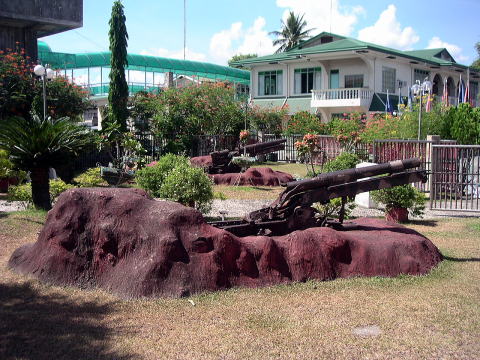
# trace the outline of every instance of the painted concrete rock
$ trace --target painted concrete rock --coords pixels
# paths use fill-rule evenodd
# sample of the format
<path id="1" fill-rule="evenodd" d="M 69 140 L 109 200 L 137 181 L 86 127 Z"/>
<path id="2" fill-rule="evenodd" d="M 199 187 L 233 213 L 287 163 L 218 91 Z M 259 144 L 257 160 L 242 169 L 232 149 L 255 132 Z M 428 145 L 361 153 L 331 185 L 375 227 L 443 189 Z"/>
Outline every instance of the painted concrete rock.
<path id="1" fill-rule="evenodd" d="M 137 189 L 87 188 L 70 190 L 62 194 L 51 211 L 36 243 L 26 245 L 17 249 L 10 258 L 9 265 L 16 272 L 32 275 L 45 282 L 60 285 L 73 285 L 85 288 L 99 287 L 124 297 L 156 297 L 160 296 L 179 297 L 206 291 L 212 291 L 241 286 L 254 287 L 312 279 L 328 280 L 340 277 L 365 276 L 395 276 L 401 274 L 426 274 L 442 260 L 441 254 L 431 241 L 413 230 L 377 219 L 361 219 L 354 221 L 359 225 L 358 230 L 340 232 L 329 228 L 313 228 L 277 237 L 255 236 L 239 238 L 226 231 L 208 225 L 198 211 L 173 202 L 152 200 L 144 191 Z"/>

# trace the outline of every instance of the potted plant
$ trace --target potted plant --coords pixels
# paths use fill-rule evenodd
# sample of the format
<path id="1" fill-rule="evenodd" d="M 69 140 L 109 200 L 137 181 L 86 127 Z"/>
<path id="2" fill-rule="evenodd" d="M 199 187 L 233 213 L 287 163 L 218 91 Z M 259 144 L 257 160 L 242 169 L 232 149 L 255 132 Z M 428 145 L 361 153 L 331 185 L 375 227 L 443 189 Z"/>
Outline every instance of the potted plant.
<path id="1" fill-rule="evenodd" d="M 408 220 L 409 213 L 413 216 L 421 216 L 424 214 L 426 198 L 424 194 L 410 184 L 397 186 L 391 188 L 378 190 L 372 192 L 372 198 L 378 202 L 384 204 L 385 208 L 385 214 L 386 220 L 396 222 L 404 222 Z"/>
<path id="2" fill-rule="evenodd" d="M 122 132 L 120 126 L 116 121 L 105 126 L 101 133 L 99 144 L 101 149 L 105 149 L 111 157 L 112 161 L 109 166 L 100 168 L 102 178 L 110 185 L 117 186 L 134 178 L 135 170 L 141 161 L 141 157 L 145 152 L 139 141 L 135 139 L 133 133 L 129 132 Z"/>

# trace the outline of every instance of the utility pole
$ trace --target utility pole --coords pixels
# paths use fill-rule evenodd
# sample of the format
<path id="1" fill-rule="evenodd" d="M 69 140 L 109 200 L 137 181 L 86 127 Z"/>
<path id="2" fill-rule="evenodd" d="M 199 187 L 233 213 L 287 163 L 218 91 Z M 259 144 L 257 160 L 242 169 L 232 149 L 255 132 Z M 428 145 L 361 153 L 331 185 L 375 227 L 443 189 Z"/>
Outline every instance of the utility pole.
<path id="1" fill-rule="evenodd" d="M 186 58 L 186 0 L 184 0 L 184 48 L 183 55 L 184 61 Z"/>

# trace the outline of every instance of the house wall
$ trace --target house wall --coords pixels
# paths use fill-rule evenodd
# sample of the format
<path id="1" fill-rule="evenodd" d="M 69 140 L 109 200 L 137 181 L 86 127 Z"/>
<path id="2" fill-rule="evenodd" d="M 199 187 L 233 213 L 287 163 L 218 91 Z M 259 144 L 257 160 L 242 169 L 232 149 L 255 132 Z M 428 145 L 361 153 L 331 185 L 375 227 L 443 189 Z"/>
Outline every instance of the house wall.
<path id="1" fill-rule="evenodd" d="M 321 55 L 316 58 L 312 55 L 309 62 L 303 59 L 296 62 L 273 64 L 257 65 L 253 66 L 251 73 L 251 93 L 254 99 L 257 99 L 259 104 L 267 104 L 267 99 L 284 99 L 288 96 L 293 98 L 306 97 L 310 98 L 310 95 L 299 95 L 294 93 L 294 70 L 300 68 L 321 67 L 322 71 L 321 89 L 329 89 L 329 74 L 330 70 L 339 70 L 339 84 L 340 88 L 345 88 L 345 75 L 349 75 L 364 74 L 364 87 L 369 88 L 375 92 L 382 93 L 382 71 L 384 66 L 396 69 L 396 83 L 395 90 L 391 95 L 399 95 L 398 80 L 406 81 L 406 86 L 401 87 L 401 96 L 408 96 L 408 90 L 414 83 L 414 70 L 417 69 L 430 72 L 428 78 L 432 83 L 436 74 L 440 74 L 442 81 L 441 86 L 443 90 L 443 81 L 450 76 L 454 81 L 456 87 L 460 79 L 460 73 L 448 68 L 432 69 L 430 64 L 410 64 L 410 59 L 403 58 L 387 59 L 385 54 L 376 54 L 372 52 L 368 54 L 359 54 L 357 58 L 338 59 L 321 59 Z M 276 96 L 258 96 L 258 73 L 261 71 L 278 70 L 283 70 L 283 93 Z M 354 111 L 355 109 L 347 109 L 334 108 L 330 109 L 323 109 L 325 114 L 335 113 L 346 111 Z M 467 78 L 467 74 L 464 70 L 462 77 L 466 84 Z M 449 93 L 449 97 L 455 97 L 456 94 Z M 303 110 L 312 111 L 311 107 Z M 351 56 L 351 54 L 346 54 L 346 56 Z"/>
<path id="2" fill-rule="evenodd" d="M 341 59 L 320 61 L 324 67 L 326 71 L 322 79 L 326 82 L 322 81 L 322 89 L 329 89 L 329 76 L 330 70 L 339 70 L 339 84 L 340 88 L 345 88 L 345 75 L 357 75 L 364 74 L 364 87 L 369 87 L 371 80 L 369 74 L 370 73 L 367 65 L 363 59 L 359 58 L 352 58 L 348 59 Z"/>

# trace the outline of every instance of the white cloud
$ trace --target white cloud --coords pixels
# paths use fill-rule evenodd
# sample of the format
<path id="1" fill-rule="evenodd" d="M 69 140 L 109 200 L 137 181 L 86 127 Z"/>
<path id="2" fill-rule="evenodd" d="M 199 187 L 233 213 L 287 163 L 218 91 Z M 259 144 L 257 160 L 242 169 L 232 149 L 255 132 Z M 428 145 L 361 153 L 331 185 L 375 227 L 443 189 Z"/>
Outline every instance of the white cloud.
<path id="1" fill-rule="evenodd" d="M 312 33 L 318 33 L 325 31 L 347 36 L 351 34 L 358 19 L 358 16 L 364 14 L 366 10 L 361 6 L 344 6 L 340 5 L 340 0 L 332 0 L 332 2 L 323 0 L 276 0 L 277 7 L 286 8 L 283 15 L 283 21 L 287 18 L 289 11 L 293 11 L 295 14 L 304 15 L 304 19 L 307 23 L 307 28 L 316 28 Z"/>
<path id="2" fill-rule="evenodd" d="M 224 59 L 228 59 L 232 51 L 232 42 L 236 40 L 241 36 L 242 28 L 242 22 L 236 22 L 231 25 L 230 29 L 225 30 L 215 33 L 212 37 L 210 41 L 210 52 L 211 56 L 218 60 Z"/>
<path id="3" fill-rule="evenodd" d="M 257 53 L 259 56 L 273 53 L 275 49 L 272 44 L 272 39 L 268 36 L 268 32 L 265 28 L 266 22 L 263 17 L 258 17 L 254 22 L 252 26 L 244 30 L 242 22 L 233 23 L 229 30 L 222 30 L 214 34 L 210 41 L 210 57 L 213 62 L 225 65 L 230 58 L 236 54 Z"/>
<path id="4" fill-rule="evenodd" d="M 375 24 L 360 30 L 357 37 L 361 40 L 371 42 L 376 44 L 398 48 L 404 50 L 411 49 L 412 45 L 418 42 L 420 38 L 416 33 L 412 27 L 405 27 L 402 29 L 401 25 L 396 17 L 396 9 L 395 5 L 391 4 L 380 15 Z"/>
<path id="5" fill-rule="evenodd" d="M 469 59 L 467 56 L 462 55 L 462 48 L 454 44 L 451 44 L 443 41 L 438 37 L 434 36 L 430 41 L 427 47 L 429 49 L 442 48 L 446 48 L 449 52 L 457 61 L 466 63 Z"/>
<path id="6" fill-rule="evenodd" d="M 162 57 L 179 59 L 183 59 L 183 53 L 184 55 L 183 49 L 177 50 L 170 50 L 163 48 L 159 48 L 157 49 L 143 50 L 139 53 L 142 55 L 148 55 Z M 187 60 L 198 61 L 205 61 L 207 56 L 205 54 L 192 51 L 187 47 L 185 50 L 186 58 Z"/>

